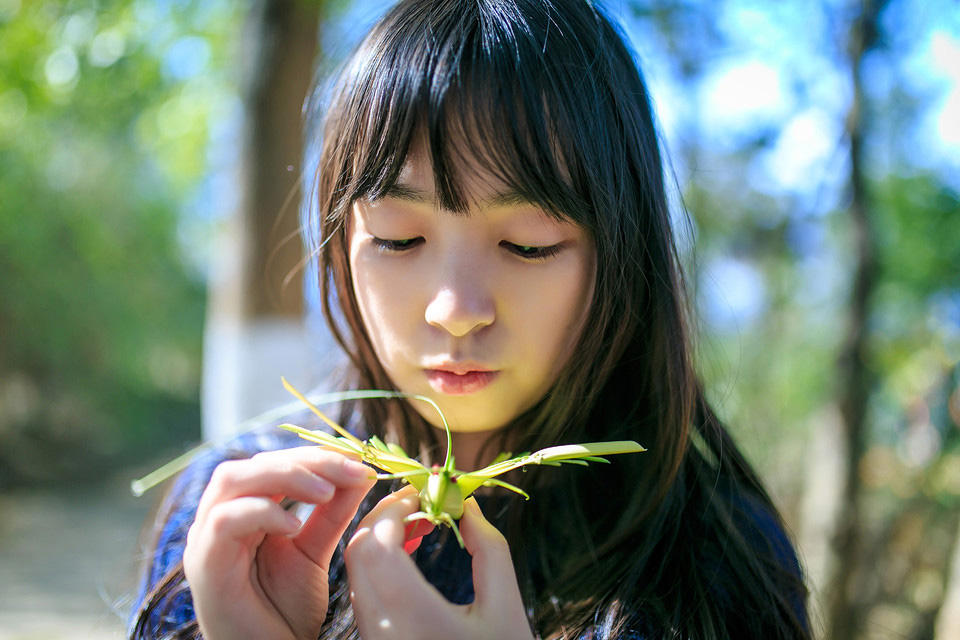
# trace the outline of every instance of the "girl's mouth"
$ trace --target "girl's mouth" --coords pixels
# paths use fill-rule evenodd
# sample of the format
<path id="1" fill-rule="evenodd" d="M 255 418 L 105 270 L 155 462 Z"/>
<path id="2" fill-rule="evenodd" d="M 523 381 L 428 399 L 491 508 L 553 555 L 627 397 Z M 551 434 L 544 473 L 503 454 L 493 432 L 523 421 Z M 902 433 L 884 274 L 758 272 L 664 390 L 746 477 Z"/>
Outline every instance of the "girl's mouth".
<path id="1" fill-rule="evenodd" d="M 461 373 L 440 369 L 425 369 L 428 381 L 435 391 L 450 395 L 465 395 L 480 391 L 494 381 L 500 372 L 489 370 L 472 370 Z"/>

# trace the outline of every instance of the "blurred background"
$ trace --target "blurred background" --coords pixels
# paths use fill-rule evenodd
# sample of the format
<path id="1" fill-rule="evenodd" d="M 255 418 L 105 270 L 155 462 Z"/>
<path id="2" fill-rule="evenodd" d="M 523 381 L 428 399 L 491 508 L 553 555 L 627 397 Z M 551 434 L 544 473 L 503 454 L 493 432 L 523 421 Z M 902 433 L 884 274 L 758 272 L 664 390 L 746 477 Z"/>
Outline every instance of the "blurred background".
<path id="1" fill-rule="evenodd" d="M 0 638 L 121 638 L 137 570 L 140 526 L 162 490 L 134 499 L 128 483 L 203 440 L 227 438 L 241 422 L 286 399 L 278 381 L 282 373 L 306 388 L 322 384 L 335 357 L 305 302 L 315 286 L 303 283 L 297 216 L 302 103 L 315 71 L 334 67 L 388 3 L 340 0 L 0 0 Z M 768 483 L 797 540 L 810 580 L 818 637 L 830 640 L 960 638 L 960 5 L 950 0 L 606 1 L 632 41 L 651 88 L 672 165 L 670 178 L 697 311 L 701 368 L 716 406 Z"/>

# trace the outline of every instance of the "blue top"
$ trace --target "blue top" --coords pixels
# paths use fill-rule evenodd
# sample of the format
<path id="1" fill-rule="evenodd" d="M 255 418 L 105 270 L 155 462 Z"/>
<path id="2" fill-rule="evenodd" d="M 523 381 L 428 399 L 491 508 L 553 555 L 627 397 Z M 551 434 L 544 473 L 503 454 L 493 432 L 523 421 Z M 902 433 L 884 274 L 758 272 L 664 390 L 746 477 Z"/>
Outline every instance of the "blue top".
<path id="1" fill-rule="evenodd" d="M 177 477 L 160 510 L 160 517 L 165 518 L 154 546 L 131 613 L 131 630 L 150 592 L 171 571 L 177 569 L 182 559 L 187 532 L 194 519 L 199 499 L 215 467 L 224 460 L 249 456 L 256 452 L 301 445 L 305 442 L 292 434 L 276 429 L 240 436 L 227 447 L 206 452 Z M 457 543 L 446 527 L 439 527 L 426 536 L 413 556 L 428 582 L 453 603 L 465 604 L 473 601 L 471 558 Z M 801 573 L 793 547 L 774 514 L 758 500 L 737 505 L 753 520 L 742 529 L 749 542 L 772 544 L 777 559 L 788 571 L 799 577 Z M 155 637 L 162 637 L 195 618 L 190 591 L 186 588 L 167 593 L 164 611 L 151 611 L 146 628 L 154 630 Z M 497 525 L 503 511 L 497 503 L 502 497 L 478 495 L 477 500 L 485 515 Z M 803 593 L 795 595 L 794 608 L 800 620 L 806 622 Z M 338 578 L 331 575 L 331 588 Z M 639 634 L 626 637 L 640 638 Z M 591 633 L 584 640 L 594 637 Z"/>

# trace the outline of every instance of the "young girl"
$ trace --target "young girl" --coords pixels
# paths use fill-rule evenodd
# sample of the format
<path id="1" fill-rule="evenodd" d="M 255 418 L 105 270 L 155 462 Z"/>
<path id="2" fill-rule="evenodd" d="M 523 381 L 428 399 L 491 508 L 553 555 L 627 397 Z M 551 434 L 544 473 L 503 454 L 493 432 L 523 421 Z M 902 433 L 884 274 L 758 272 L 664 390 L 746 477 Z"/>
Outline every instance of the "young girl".
<path id="1" fill-rule="evenodd" d="M 622 36 L 600 10 L 585 0 L 402 0 L 359 45 L 326 98 L 317 170 L 305 227 L 319 261 L 324 313 L 351 363 L 354 388 L 395 389 L 429 396 L 440 405 L 452 427 L 458 469 L 487 465 L 499 451 L 530 451 L 556 444 L 631 439 L 649 449 L 586 468 L 529 468 L 512 478 L 533 496 L 526 502 L 496 489 L 468 501 L 460 526 L 467 550 L 462 551 L 448 528 L 408 530 L 402 519 L 420 508 L 414 492 L 370 480 L 370 468 L 319 447 L 300 447 L 271 429 L 238 439 L 236 450 L 205 457 L 177 480 L 160 513 L 157 538 L 131 630 L 132 638 L 655 638 L 807 638 L 806 593 L 794 552 L 768 495 L 706 402 L 693 368 L 684 287 L 670 222 L 657 136 L 644 83 Z M 437 416 L 423 403 L 385 400 L 344 404 L 339 419 L 362 437 L 377 435 L 435 463 L 445 455 Z"/>

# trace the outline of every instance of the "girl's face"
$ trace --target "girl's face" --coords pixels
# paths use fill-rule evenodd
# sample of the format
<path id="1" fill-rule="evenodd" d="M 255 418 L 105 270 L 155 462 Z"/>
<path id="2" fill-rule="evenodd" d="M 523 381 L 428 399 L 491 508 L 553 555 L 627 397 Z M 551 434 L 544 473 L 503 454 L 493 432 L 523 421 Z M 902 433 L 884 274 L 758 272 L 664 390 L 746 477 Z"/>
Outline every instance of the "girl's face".
<path id="1" fill-rule="evenodd" d="M 465 215 L 439 209 L 430 165 L 423 153 L 411 153 L 394 188 L 380 200 L 355 203 L 347 229 L 352 283 L 364 323 L 377 356 L 392 381 L 401 391 L 429 396 L 440 405 L 453 431 L 478 432 L 500 429 L 543 397 L 566 362 L 585 324 L 593 289 L 595 265 L 593 241 L 581 227 L 549 217 L 542 209 L 502 190 L 490 176 L 475 171 L 465 185 L 471 208 Z M 442 423 L 427 403 L 412 401 L 415 410 L 437 427 Z"/>

